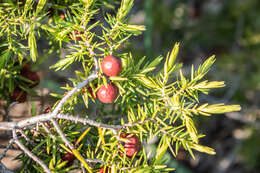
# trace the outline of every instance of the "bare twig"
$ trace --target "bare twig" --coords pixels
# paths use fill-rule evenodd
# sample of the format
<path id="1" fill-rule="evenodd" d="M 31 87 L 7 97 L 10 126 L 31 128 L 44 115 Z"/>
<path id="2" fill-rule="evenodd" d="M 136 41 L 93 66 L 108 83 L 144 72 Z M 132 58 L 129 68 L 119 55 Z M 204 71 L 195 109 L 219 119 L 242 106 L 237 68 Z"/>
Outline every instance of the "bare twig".
<path id="1" fill-rule="evenodd" d="M 73 121 L 77 123 L 78 122 L 85 124 L 88 124 L 93 126 L 100 127 L 108 129 L 114 129 L 118 130 L 122 128 L 122 126 L 120 125 L 109 125 L 97 122 L 93 120 L 89 120 L 89 119 L 77 116 L 70 115 L 66 114 L 59 114 L 55 116 L 52 114 L 43 114 L 41 115 L 35 116 L 27 119 L 16 122 L 0 122 L 0 130 L 12 130 L 16 125 L 18 129 L 19 128 L 23 128 L 37 123 L 38 122 L 43 122 L 51 120 L 53 118 L 63 119 Z M 125 126 L 131 126 L 129 125 L 131 124 L 127 125 Z"/>
<path id="2" fill-rule="evenodd" d="M 9 150 L 13 150 L 22 151 L 20 149 L 15 147 L 11 145 L 9 148 Z M 7 145 L 0 145 L 0 149 L 6 149 Z"/>
<path id="3" fill-rule="evenodd" d="M 10 148 L 14 142 L 14 141 L 12 138 L 9 142 L 9 143 L 5 148 L 5 150 L 1 153 L 0 158 L 0 163 L 1 161 L 5 156 L 7 152 Z"/>
<path id="4" fill-rule="evenodd" d="M 73 145 L 71 143 L 66 137 L 64 133 L 62 131 L 57 122 L 53 119 L 51 119 L 51 123 L 52 122 L 54 126 L 57 131 L 57 132 L 60 136 L 64 142 L 71 150 L 74 149 Z"/>
<path id="5" fill-rule="evenodd" d="M 98 163 L 103 164 L 106 163 L 102 161 L 97 159 L 86 159 L 86 162 L 91 163 Z"/>
<path id="6" fill-rule="evenodd" d="M 23 128 L 37 123 L 38 122 L 43 122 L 51 120 L 53 118 L 57 119 L 55 118 L 61 119 L 68 120 L 72 121 L 76 123 L 79 122 L 85 125 L 86 124 L 97 127 L 101 127 L 106 129 L 115 130 L 119 130 L 128 127 L 132 127 L 141 124 L 145 123 L 148 121 L 154 121 L 154 118 L 149 118 L 143 121 L 140 121 L 129 124 L 119 125 L 110 125 L 94 121 L 87 118 L 84 118 L 79 116 L 75 116 L 67 114 L 59 114 L 55 116 L 53 114 L 49 113 L 50 114 L 44 114 L 25 119 L 17 122 L 0 122 L 0 130 L 12 130 L 15 126 L 16 124 L 17 128 Z"/>
<path id="7" fill-rule="evenodd" d="M 55 128 L 65 144 L 71 149 L 71 150 L 76 152 L 73 145 L 70 142 L 66 137 L 55 120 L 52 118 L 55 118 L 57 115 L 69 98 L 73 96 L 76 92 L 80 91 L 81 88 L 85 87 L 88 83 L 97 78 L 98 78 L 98 72 L 96 71 L 94 71 L 86 80 L 80 83 L 70 91 L 69 91 L 65 97 L 64 96 L 51 114 L 50 113 L 51 119 L 51 120 Z M 88 171 L 89 169 L 89 168 L 86 162 L 83 159 L 83 163 L 81 157 L 82 158 L 83 158 L 80 154 L 79 152 L 77 157 L 84 165 Z"/>
<path id="8" fill-rule="evenodd" d="M 13 137 L 14 141 L 24 153 L 28 155 L 31 159 L 38 163 L 44 170 L 47 173 L 51 173 L 50 169 L 46 166 L 44 162 L 41 160 L 35 155 L 24 146 L 18 139 L 16 133 L 16 129 L 13 129 Z"/>
<path id="9" fill-rule="evenodd" d="M 19 128 L 34 124 L 35 124 L 42 121 L 48 121 L 53 118 L 56 118 L 56 116 L 70 97 L 77 92 L 82 88 L 88 84 L 90 82 L 98 77 L 98 74 L 96 73 L 91 74 L 86 80 L 80 83 L 70 91 L 69 91 L 65 97 L 63 97 L 52 113 L 45 115 L 47 114 L 43 114 L 39 116 L 35 116 L 19 122 L 17 124 L 12 122 L 1 122 L 0 125 L 0 130 L 13 130 L 16 125 Z"/>
<path id="10" fill-rule="evenodd" d="M 52 139 L 56 139 L 56 138 L 52 133 L 46 126 L 44 123 L 40 123 L 40 124 L 43 128 L 50 136 Z"/>
<path id="11" fill-rule="evenodd" d="M 90 82 L 97 78 L 98 78 L 98 74 L 96 73 L 91 74 L 85 81 L 84 81 L 80 83 L 66 94 L 66 96 L 62 98 L 58 105 L 56 107 L 51 114 L 54 116 L 56 116 L 61 109 L 62 109 L 63 105 L 67 102 L 69 98 L 75 94 L 76 92 L 80 91 L 80 89 L 84 87 Z"/>
<path id="12" fill-rule="evenodd" d="M 109 125 L 94 121 L 95 120 L 90 120 L 86 118 L 83 118 L 78 116 L 74 116 L 66 114 L 67 115 L 62 114 L 58 114 L 57 117 L 57 118 L 61 119 L 65 119 L 70 120 L 76 122 L 80 122 L 84 124 L 88 124 L 92 126 L 99 127 L 101 127 L 107 129 L 113 130 L 114 129 L 119 130 L 123 127 L 120 125 Z"/>
<path id="13" fill-rule="evenodd" d="M 10 104 L 9 105 L 6 111 L 7 122 L 8 120 L 8 122 L 12 121 L 12 119 L 10 115 L 10 112 L 14 105 L 15 105 L 20 102 L 13 102 Z"/>
<path id="14" fill-rule="evenodd" d="M 24 132 L 23 130 L 19 129 L 15 130 L 20 133 L 23 138 L 25 138 L 26 141 L 32 144 L 33 143 L 27 136 Z"/>

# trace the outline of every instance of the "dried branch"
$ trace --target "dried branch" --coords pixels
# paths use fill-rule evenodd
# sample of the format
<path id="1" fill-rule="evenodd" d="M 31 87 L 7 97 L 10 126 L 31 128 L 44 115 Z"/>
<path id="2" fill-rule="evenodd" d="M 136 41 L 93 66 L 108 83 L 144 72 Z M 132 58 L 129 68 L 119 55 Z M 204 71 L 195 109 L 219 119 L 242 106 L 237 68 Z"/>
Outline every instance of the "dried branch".
<path id="1" fill-rule="evenodd" d="M 9 105 L 6 111 L 6 117 L 8 122 L 11 122 L 12 120 L 11 115 L 10 117 L 10 112 L 14 105 L 15 105 L 20 102 L 13 102 L 10 104 Z"/>
<path id="2" fill-rule="evenodd" d="M 24 131 L 20 130 L 22 128 L 37 124 L 37 123 L 51 120 L 54 126 L 58 133 L 61 137 L 65 144 L 72 150 L 74 149 L 73 145 L 71 144 L 62 131 L 57 123 L 53 118 L 57 118 L 57 115 L 69 98 L 75 94 L 77 92 L 83 87 L 87 85 L 90 82 L 98 77 L 98 73 L 96 71 L 91 75 L 86 79 L 86 80 L 82 82 L 67 93 L 67 95 L 61 99 L 61 100 L 52 113 L 48 114 L 45 114 L 33 117 L 17 122 L 1 122 L 0 125 L 0 130 L 12 130 L 13 132 L 13 138 L 14 142 L 18 145 L 21 150 L 39 164 L 47 173 L 51 173 L 51 172 L 47 166 L 36 156 L 32 153 L 18 140 L 16 132 L 17 127 L 19 131 L 22 135 L 28 142 L 29 138 L 22 132 Z M 17 103 L 15 102 L 11 104 L 10 104 L 7 111 L 7 115 L 8 115 L 11 107 Z M 9 146 L 4 152 L 1 156 L 1 158 L 4 157 L 5 153 L 6 153 L 10 146 Z M 10 118 L 7 119 L 10 120 Z"/>
<path id="3" fill-rule="evenodd" d="M 13 137 L 14 141 L 24 153 L 28 155 L 31 159 L 38 163 L 44 170 L 47 173 L 51 173 L 50 169 L 46 166 L 44 162 L 41 160 L 35 155 L 31 152 L 18 140 L 16 132 L 16 129 L 14 129 L 12 130 L 13 134 Z"/>
<path id="4" fill-rule="evenodd" d="M 40 124 L 43 128 L 50 136 L 54 141 L 56 138 L 52 133 L 46 126 L 44 123 L 40 123 Z"/>
<path id="5" fill-rule="evenodd" d="M 75 148 L 73 146 L 68 139 L 66 137 L 59 126 L 57 122 L 53 119 L 51 119 L 51 121 L 53 124 L 57 132 L 60 136 L 66 145 L 72 150 Z"/>
<path id="6" fill-rule="evenodd" d="M 5 156 L 7 152 L 10 148 L 14 142 L 14 141 L 12 138 L 9 142 L 9 143 L 6 147 L 5 145 L 5 150 L 1 153 L 0 158 L 0 163 L 1 161 Z"/>
<path id="7" fill-rule="evenodd" d="M 89 76 L 86 80 L 80 83 L 66 94 L 65 97 L 64 96 L 56 107 L 51 114 L 51 115 L 55 117 L 62 108 L 63 106 L 69 99 L 71 97 L 77 92 L 81 90 L 80 89 L 84 87 L 90 82 L 97 78 L 98 78 L 98 73 L 95 72 Z"/>
<path id="8" fill-rule="evenodd" d="M 44 114 L 25 119 L 17 122 L 0 122 L 0 130 L 11 130 L 16 126 L 19 128 L 23 128 L 28 126 L 36 124 L 38 122 L 42 122 L 49 121 L 53 118 L 68 120 L 72 121 L 76 123 L 79 122 L 85 125 L 87 124 L 92 126 L 105 128 L 106 129 L 115 130 L 119 130 L 127 127 L 131 127 L 142 124 L 146 123 L 148 121 L 154 121 L 154 118 L 149 118 L 143 121 L 139 121 L 134 123 L 121 125 L 110 125 L 94 121 L 87 118 L 84 118 L 79 116 L 75 116 L 67 114 L 59 114 L 55 116 L 53 114 L 49 113 L 50 114 Z"/>
<path id="9" fill-rule="evenodd" d="M 97 163 L 104 164 L 106 163 L 102 161 L 97 159 L 86 159 L 86 162 L 91 163 Z"/>
<path id="10" fill-rule="evenodd" d="M 21 134 L 22 137 L 28 142 L 32 144 L 33 143 L 27 136 L 24 132 L 23 130 L 19 129 L 16 130 L 16 131 Z"/>

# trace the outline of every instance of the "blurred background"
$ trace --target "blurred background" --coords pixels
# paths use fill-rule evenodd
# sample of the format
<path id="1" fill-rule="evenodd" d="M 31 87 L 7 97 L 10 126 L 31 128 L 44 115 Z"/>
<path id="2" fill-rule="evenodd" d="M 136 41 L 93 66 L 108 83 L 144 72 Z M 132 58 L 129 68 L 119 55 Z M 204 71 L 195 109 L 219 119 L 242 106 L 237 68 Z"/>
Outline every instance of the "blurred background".
<path id="1" fill-rule="evenodd" d="M 120 51 L 132 51 L 133 57 L 140 58 L 147 55 L 147 60 L 151 60 L 160 55 L 166 56 L 167 52 L 171 50 L 175 42 L 180 42 L 181 48 L 177 60 L 179 63 L 183 63 L 186 75 L 189 75 L 189 71 L 192 63 L 196 67 L 213 54 L 216 55 L 217 61 L 207 76 L 207 80 L 222 80 L 226 82 L 226 88 L 215 90 L 208 95 L 201 95 L 201 102 L 235 104 L 240 104 L 242 107 L 242 112 L 198 118 L 197 124 L 198 130 L 207 135 L 200 142 L 217 150 L 215 156 L 199 153 L 195 153 L 196 160 L 192 159 L 187 152 L 182 151 L 178 154 L 177 158 L 173 158 L 169 152 L 165 157 L 167 157 L 169 166 L 176 168 L 176 173 L 256 173 L 260 172 L 260 128 L 259 120 L 260 116 L 260 70 L 259 66 L 260 60 L 260 0 L 135 0 L 135 4 L 130 15 L 130 23 L 145 25 L 147 30 L 140 36 L 131 38 L 130 42 Z M 53 70 L 49 70 L 49 66 L 58 61 L 58 56 L 62 56 L 63 52 L 58 55 L 54 53 L 52 58 L 44 56 L 48 46 L 42 43 L 40 53 L 41 58 L 33 67 L 41 77 L 41 84 L 36 88 L 37 93 L 29 98 L 29 102 L 16 105 L 10 113 L 15 121 L 29 115 L 32 109 L 36 109 L 35 113 L 43 111 L 48 105 L 52 105 L 54 100 L 50 93 L 56 92 L 63 94 L 59 88 L 68 82 L 68 77 L 76 77 L 74 72 L 78 67 L 77 65 L 58 73 Z M 105 0 L 114 4 L 110 9 L 112 13 L 120 4 L 118 0 Z M 13 158 L 12 153 L 8 153 L 7 158 L 3 161 L 7 163 Z M 0 141 L 1 145 L 6 144 L 7 140 L 1 136 Z M 7 109 L 1 106 L 1 110 Z M 19 167 L 18 162 L 15 166 Z"/>
<path id="2" fill-rule="evenodd" d="M 216 155 L 212 156 L 200 153 L 196 153 L 196 160 L 192 159 L 187 152 L 180 152 L 176 160 L 171 158 L 168 163 L 171 166 L 175 167 L 177 173 L 255 173 L 260 172 L 260 129 L 259 122 L 260 112 L 259 108 L 260 104 L 260 34 L 260 0 L 155 0 L 149 0 L 143 1 L 139 0 L 132 11 L 131 22 L 146 25 L 147 29 L 140 39 L 135 39 L 130 47 L 137 56 L 145 55 L 151 59 L 159 55 L 166 55 L 166 52 L 170 50 L 175 42 L 181 42 L 181 48 L 177 59 L 184 65 L 188 75 L 191 64 L 198 65 L 211 55 L 216 55 L 216 63 L 207 76 L 209 80 L 223 80 L 227 83 L 225 88 L 211 92 L 209 96 L 201 95 L 201 102 L 217 103 L 220 102 L 228 104 L 236 103 L 242 105 L 242 111 L 238 113 L 231 113 L 224 115 L 219 115 L 208 118 L 203 117 L 198 120 L 197 126 L 206 136 L 201 142 L 216 149 Z"/>

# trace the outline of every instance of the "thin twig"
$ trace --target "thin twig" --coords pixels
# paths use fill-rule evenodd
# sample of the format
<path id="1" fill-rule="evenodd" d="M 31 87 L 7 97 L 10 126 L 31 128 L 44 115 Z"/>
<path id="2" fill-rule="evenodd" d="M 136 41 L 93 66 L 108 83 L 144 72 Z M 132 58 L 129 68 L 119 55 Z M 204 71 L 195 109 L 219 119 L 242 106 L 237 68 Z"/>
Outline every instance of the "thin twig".
<path id="1" fill-rule="evenodd" d="M 73 121 L 76 123 L 79 122 L 84 124 L 88 124 L 93 126 L 100 127 L 108 129 L 114 129 L 119 130 L 123 127 L 120 125 L 109 125 L 97 122 L 93 120 L 89 120 L 89 119 L 77 116 L 75 116 L 67 114 L 59 114 L 55 116 L 52 114 L 43 114 L 36 116 L 23 120 L 16 122 L 0 122 L 0 130 L 11 130 L 16 126 L 18 127 L 16 128 L 21 128 L 28 127 L 28 126 L 36 124 L 38 122 L 43 122 L 48 121 L 53 118 L 55 118 Z M 131 126 L 126 124 L 125 126 Z"/>
<path id="2" fill-rule="evenodd" d="M 64 133 L 62 131 L 57 122 L 53 119 L 51 119 L 51 121 L 53 124 L 56 130 L 62 139 L 65 144 L 72 150 L 70 151 L 75 151 L 75 149 L 73 145 L 71 143 L 66 137 Z M 91 171 L 88 164 L 85 162 L 87 161 L 81 160 L 81 158 L 84 159 L 83 158 L 79 152 L 77 157 L 77 155 L 75 155 L 81 162 L 88 171 L 91 172 Z"/>
<path id="3" fill-rule="evenodd" d="M 14 105 L 18 104 L 20 102 L 13 102 L 10 104 L 9 105 L 6 111 L 6 116 L 9 123 L 10 121 L 11 123 L 12 119 L 10 115 L 10 112 Z"/>
<path id="4" fill-rule="evenodd" d="M 56 107 L 51 114 L 54 116 L 56 116 L 60 110 L 61 110 L 63 106 L 70 98 L 71 97 L 77 92 L 81 90 L 80 89 L 84 87 L 90 82 L 97 78 L 98 78 L 98 74 L 96 73 L 91 74 L 85 81 L 84 81 L 80 83 L 66 94 L 66 96 L 62 98 L 58 105 Z"/>
<path id="5" fill-rule="evenodd" d="M 92 125 L 90 126 L 101 127 L 107 129 L 114 130 L 112 129 L 119 130 L 123 127 L 120 125 L 109 125 L 94 121 L 95 120 L 86 119 L 88 118 L 83 118 L 79 116 L 74 116 L 66 114 L 59 114 L 58 113 L 57 118 L 62 119 L 70 120 L 76 122 L 76 123 L 79 122 L 83 123 L 84 125 L 87 124 Z"/>
<path id="6" fill-rule="evenodd" d="M 106 162 L 101 161 L 103 160 L 93 159 L 86 159 L 86 162 L 91 163 L 97 163 L 104 164 Z"/>
<path id="7" fill-rule="evenodd" d="M 27 136 L 24 132 L 23 130 L 19 129 L 15 130 L 20 133 L 23 138 L 28 142 L 32 144 L 33 143 Z"/>
<path id="8" fill-rule="evenodd" d="M 66 137 L 64 133 L 62 131 L 57 122 L 53 119 L 51 119 L 51 121 L 53 124 L 57 132 L 60 136 L 64 142 L 71 150 L 74 149 L 73 145 L 71 143 Z"/>
<path id="9" fill-rule="evenodd" d="M 56 138 L 52 133 L 46 126 L 44 123 L 40 123 L 40 124 L 43 128 L 50 136 L 54 141 Z"/>
<path id="10" fill-rule="evenodd" d="M 1 153 L 0 158 L 0 163 L 1 161 L 5 156 L 7 152 L 10 148 L 14 142 L 14 141 L 12 138 L 9 142 L 9 143 L 5 148 L 5 150 Z"/>
<path id="11" fill-rule="evenodd" d="M 153 118 L 147 118 L 146 120 L 122 125 L 110 125 L 94 121 L 87 118 L 84 118 L 79 116 L 75 116 L 67 114 L 59 114 L 55 116 L 53 114 L 49 113 L 50 114 L 44 114 L 25 119 L 17 122 L 0 122 L 0 130 L 11 130 L 13 129 L 15 125 L 19 128 L 23 128 L 34 124 L 38 122 L 43 122 L 48 121 L 53 118 L 55 118 L 73 121 L 73 122 L 77 123 L 78 122 L 82 123 L 85 125 L 87 124 L 92 126 L 105 128 L 106 129 L 115 130 L 119 130 L 127 127 L 131 127 L 135 126 L 139 124 L 143 124 L 147 122 L 148 121 L 152 121 L 155 119 Z"/>
<path id="12" fill-rule="evenodd" d="M 22 151 L 20 149 L 15 147 L 11 145 L 9 148 L 9 150 L 13 150 Z M 6 149 L 7 145 L 0 145 L 0 149 Z"/>
<path id="13" fill-rule="evenodd" d="M 14 129 L 12 130 L 13 134 L 13 137 L 14 141 L 24 153 L 28 155 L 31 159 L 38 163 L 44 170 L 47 173 L 51 173 L 50 169 L 46 166 L 44 162 L 41 160 L 35 155 L 24 146 L 18 139 L 16 133 L 16 129 Z"/>

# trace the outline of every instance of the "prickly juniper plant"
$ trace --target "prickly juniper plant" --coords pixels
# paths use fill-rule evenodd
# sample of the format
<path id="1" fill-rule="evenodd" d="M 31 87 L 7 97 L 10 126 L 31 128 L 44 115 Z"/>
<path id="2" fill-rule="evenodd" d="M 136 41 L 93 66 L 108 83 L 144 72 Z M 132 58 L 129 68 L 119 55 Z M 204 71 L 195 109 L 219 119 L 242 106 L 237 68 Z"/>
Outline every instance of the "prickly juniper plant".
<path id="1" fill-rule="evenodd" d="M 122 52 L 122 47 L 131 37 L 141 34 L 145 26 L 128 24 L 128 15 L 133 5 L 134 0 L 111 1 L 97 0 L 61 0 L 2 0 L 0 6 L 0 52 L 0 96 L 7 106 L 13 101 L 11 96 L 17 87 L 22 91 L 29 93 L 34 90 L 27 83 L 40 82 L 27 79 L 21 75 L 21 71 L 28 63 L 33 66 L 41 64 L 47 56 L 66 51 L 66 55 L 50 67 L 58 73 L 76 63 L 81 63 L 81 71 L 75 71 L 75 78 L 71 79 L 71 83 L 61 88 L 66 90 L 64 95 L 51 94 L 58 99 L 51 109 L 42 114 L 17 123 L 7 122 L 0 122 L 0 129 L 12 130 L 13 134 L 12 142 L 16 143 L 23 152 L 17 157 L 23 164 L 20 172 L 68 172 L 72 170 L 81 170 L 85 172 L 168 172 L 174 169 L 167 167 L 164 155 L 169 150 L 175 158 L 180 148 L 186 149 L 194 159 L 194 151 L 204 152 L 210 154 L 215 154 L 215 150 L 198 142 L 204 135 L 198 132 L 194 119 L 198 116 L 207 116 L 240 110 L 240 105 L 232 105 L 200 103 L 199 93 L 207 94 L 213 88 L 224 87 L 224 82 L 203 80 L 215 60 L 213 55 L 195 70 L 192 66 L 190 76 L 184 76 L 181 69 L 181 65 L 175 62 L 179 49 L 179 43 L 175 44 L 172 50 L 164 57 L 160 56 L 149 62 L 144 58 L 133 57 L 131 52 Z M 99 105 L 94 118 L 85 113 L 78 113 L 75 108 L 84 102 L 86 112 L 89 106 L 95 104 Z M 155 138 L 159 141 L 156 151 L 151 153 L 145 148 Z M 50 45 L 49 51 L 44 53 L 43 59 L 37 52 L 41 49 L 40 41 Z M 102 65 L 103 58 L 110 56 L 117 60 L 109 60 L 106 65 Z M 112 113 L 108 107 L 113 107 L 114 115 L 106 117 Z M 107 71 L 114 75 L 106 75 Z"/>

